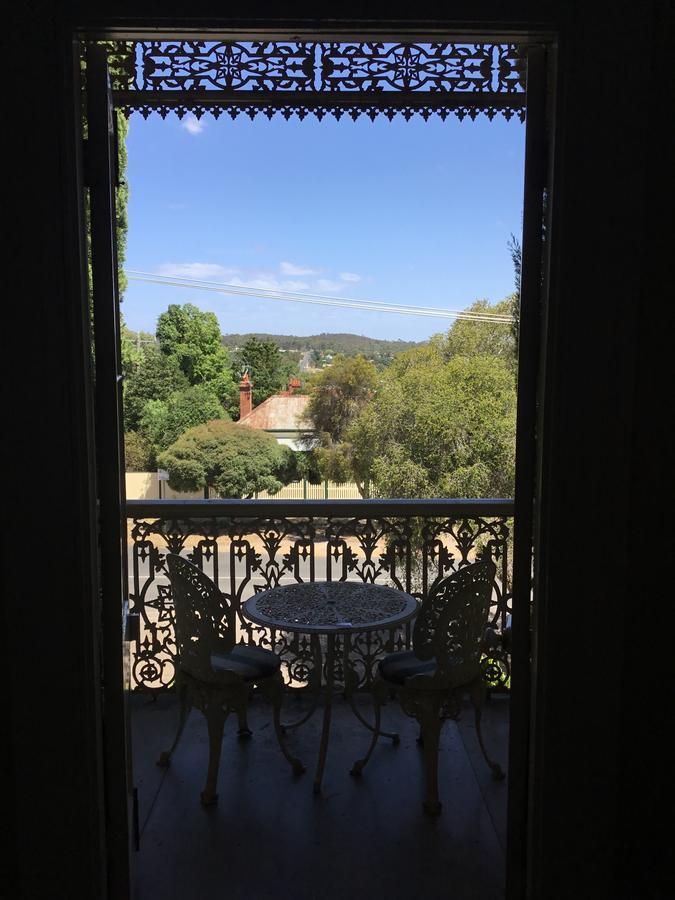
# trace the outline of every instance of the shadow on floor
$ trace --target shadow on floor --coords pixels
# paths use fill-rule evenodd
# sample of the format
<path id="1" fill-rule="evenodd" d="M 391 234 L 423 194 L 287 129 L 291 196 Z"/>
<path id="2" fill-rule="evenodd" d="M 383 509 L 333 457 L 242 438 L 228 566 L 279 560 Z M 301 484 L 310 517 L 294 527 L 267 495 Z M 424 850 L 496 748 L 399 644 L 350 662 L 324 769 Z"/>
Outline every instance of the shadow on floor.
<path id="1" fill-rule="evenodd" d="M 154 765 L 160 751 L 171 744 L 176 722 L 176 698 L 168 694 L 151 701 L 145 694 L 131 697 L 135 781 L 139 794 L 141 849 L 135 856 L 134 900 L 170 900 L 174 898 L 240 900 L 336 900 L 340 898 L 495 900 L 503 897 L 507 782 L 494 783 L 479 751 L 471 711 L 467 708 L 459 722 L 447 722 L 442 734 L 439 767 L 442 816 L 432 820 L 422 812 L 423 779 L 422 754 L 416 743 L 417 727 L 393 701 L 384 708 L 383 726 L 400 732 L 400 745 L 381 739 L 361 779 L 349 776 L 350 764 L 365 752 L 369 736 L 342 701 L 335 704 L 331 740 L 321 796 L 312 794 L 312 781 L 319 745 L 321 718 L 319 714 L 291 735 L 289 743 L 309 768 L 303 776 L 293 776 L 275 741 L 270 708 L 259 699 L 252 700 L 249 716 L 253 739 L 238 741 L 234 720 L 227 722 L 219 779 L 219 805 L 210 809 L 201 808 L 199 797 L 206 771 L 207 749 L 206 723 L 200 713 L 193 711 L 168 771 Z M 508 698 L 495 696 L 484 711 L 484 735 L 494 758 L 505 765 L 508 733 Z M 286 716 L 290 721 L 300 716 L 305 700 L 288 699 Z M 370 710 L 364 696 L 363 714 Z"/>

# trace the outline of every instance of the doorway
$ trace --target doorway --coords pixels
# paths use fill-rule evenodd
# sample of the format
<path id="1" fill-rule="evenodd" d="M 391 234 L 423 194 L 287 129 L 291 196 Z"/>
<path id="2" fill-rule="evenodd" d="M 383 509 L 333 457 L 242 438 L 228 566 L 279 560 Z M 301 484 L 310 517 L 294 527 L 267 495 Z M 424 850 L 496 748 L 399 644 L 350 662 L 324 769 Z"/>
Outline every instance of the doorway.
<path id="1" fill-rule="evenodd" d="M 520 436 L 519 457 L 526 465 L 520 465 L 520 471 L 516 477 L 522 485 L 528 486 L 526 496 L 531 496 L 533 465 L 533 398 L 536 385 L 536 351 L 536 344 L 538 340 L 540 279 L 537 274 L 540 270 L 540 258 L 532 261 L 531 250 L 533 246 L 540 247 L 540 236 L 541 208 L 543 201 L 542 181 L 546 166 L 537 168 L 531 157 L 529 170 L 531 178 L 526 188 L 525 216 L 523 229 L 525 254 L 523 265 L 523 279 L 521 317 L 521 386 L 525 377 L 525 388 L 520 388 L 519 405 L 519 432 Z M 179 49 L 172 55 L 166 53 L 166 48 L 161 46 L 156 42 L 139 42 L 133 43 L 133 57 L 136 64 L 136 78 L 140 71 L 158 71 L 162 63 L 169 68 L 174 64 L 178 66 L 188 92 L 195 90 L 195 72 L 204 73 L 204 46 L 199 46 L 192 61 L 186 58 L 189 54 L 188 42 L 181 41 Z M 160 90 L 161 97 L 154 95 L 150 97 L 146 85 L 137 85 L 133 88 L 139 92 L 140 103 L 132 96 L 133 103 L 138 103 L 136 108 L 149 111 L 156 107 L 166 108 L 167 103 L 177 106 L 185 112 L 189 109 L 199 112 L 210 105 L 222 105 L 230 115 L 234 111 L 241 112 L 243 101 L 232 99 L 231 90 L 226 101 L 222 99 L 214 101 L 208 95 L 214 90 L 213 86 L 200 87 L 195 96 L 168 96 Z M 529 536 L 519 544 L 516 536 L 517 553 L 514 566 L 514 593 L 517 589 L 518 577 L 527 571 L 527 590 L 524 590 L 523 597 L 529 595 L 529 572 L 531 563 L 530 546 L 531 522 L 528 517 L 528 503 L 524 501 L 522 509 L 522 519 L 516 509 L 516 529 L 521 528 L 522 534 Z M 399 100 L 397 108 L 394 102 L 365 105 L 362 101 L 356 108 L 351 98 L 348 102 L 343 97 L 338 105 L 340 111 L 350 113 L 351 110 L 358 109 L 359 114 L 375 115 L 404 114 L 426 114 L 433 110 L 434 104 L 427 101 L 424 105 L 417 105 L 410 113 L 411 107 L 402 105 Z M 514 738 L 513 724 L 511 746 L 518 745 L 520 752 L 525 744 L 522 738 L 527 726 L 527 698 L 529 694 L 529 665 L 527 652 L 514 661 L 514 680 L 520 678 L 521 690 L 520 694 L 522 703 L 516 721 L 520 718 L 520 737 Z M 514 657 L 526 649 L 529 643 L 529 614 L 519 623 L 514 615 Z M 517 786 L 520 777 L 520 787 L 524 789 L 524 773 L 526 769 L 526 759 L 514 762 L 512 756 L 512 772 L 510 776 L 510 791 L 514 792 L 514 780 Z M 119 343 L 119 338 L 112 327 L 107 335 L 104 329 L 97 327 L 97 340 L 101 340 L 101 348 L 105 348 L 105 341 L 109 342 L 109 359 L 113 358 L 112 344 Z M 453 95 L 450 114 L 470 114 L 480 106 L 480 102 L 474 107 L 466 103 L 466 98 L 462 97 L 463 104 L 459 105 L 456 96 Z M 506 79 L 507 86 L 500 102 L 506 102 L 503 98 L 509 98 L 514 106 L 512 94 L 517 93 L 514 78 L 512 83 Z M 490 67 L 491 78 L 494 70 L 501 71 L 502 59 L 497 52 L 492 52 L 490 62 L 495 64 Z M 114 286 L 110 281 L 107 285 L 98 278 L 98 295 L 114 293 Z M 122 96 L 126 91 L 116 88 L 113 81 L 112 101 L 123 107 Z M 237 53 L 231 50 L 218 57 L 221 65 L 229 61 L 230 66 L 237 57 Z M 253 75 L 254 87 L 262 85 L 262 90 L 269 89 L 270 82 L 256 81 L 257 76 Z M 162 58 L 155 60 L 152 66 L 148 66 L 146 51 L 151 55 L 153 52 Z M 530 130 L 529 144 L 531 149 L 540 136 Z M 416 90 L 414 83 L 409 80 L 410 76 L 406 74 L 406 89 Z M 114 520 L 115 499 L 111 496 L 108 504 Z M 322 51 L 316 49 L 319 45 L 315 44 L 312 51 L 316 60 Z M 530 111 L 530 95 L 528 95 L 528 130 L 531 124 Z M 525 802 L 521 799 L 511 805 L 514 810 Z M 527 297 L 529 292 L 531 296 L 532 306 L 528 311 Z M 102 366 L 102 360 L 97 345 L 97 363 Z M 528 449 L 522 453 L 523 440 L 527 443 Z M 533 128 L 537 128 L 537 116 L 535 111 Z M 321 102 L 326 105 L 326 95 L 321 95 Z M 113 542 L 115 547 L 120 547 L 116 536 Z M 518 669 L 518 661 L 520 665 L 520 674 L 517 678 L 515 673 Z M 93 235 L 93 243 L 100 239 L 100 232 L 97 237 Z M 148 50 L 143 44 L 156 44 Z M 119 387 L 116 387 L 116 395 L 119 403 Z M 266 77 L 276 77 L 275 72 L 270 76 L 268 69 Z M 121 469 L 118 461 L 118 484 Z M 271 64 L 269 56 L 265 62 L 265 66 Z M 123 69 L 126 78 L 129 74 L 128 69 Z M 256 99 L 257 106 L 263 106 L 262 102 Z M 259 58 L 254 65 L 260 66 L 261 62 Z M 517 690 L 512 699 L 512 704 L 518 694 Z M 110 587 L 113 594 L 119 589 Z M 523 360 L 527 374 L 523 374 Z M 114 620 L 114 602 L 111 608 Z M 536 58 L 536 51 L 533 51 L 532 59 Z M 172 77 L 165 72 L 163 78 Z M 305 107 L 304 103 L 300 108 L 301 114 Z M 252 65 L 250 60 L 246 60 L 246 65 Z M 288 109 L 288 97 L 284 101 Z M 518 502 L 518 486 L 515 493 Z M 111 560 L 115 554 L 111 548 Z M 410 98 L 406 90 L 406 101 Z M 541 149 L 537 154 L 541 160 Z M 112 389 L 108 397 L 114 396 Z M 191 67 L 193 63 L 197 65 L 196 69 Z M 123 491 L 118 496 L 123 499 Z M 115 379 L 120 372 L 116 370 Z M 402 71 L 408 71 L 404 65 Z M 373 77 L 365 74 L 364 78 Z M 410 55 L 406 58 L 409 64 Z M 543 123 L 540 117 L 539 126 Z M 443 103 L 438 105 L 443 109 Z M 293 64 L 297 66 L 297 59 Z M 520 99 L 521 104 L 525 101 Z M 536 234 L 536 245 L 534 240 Z"/>

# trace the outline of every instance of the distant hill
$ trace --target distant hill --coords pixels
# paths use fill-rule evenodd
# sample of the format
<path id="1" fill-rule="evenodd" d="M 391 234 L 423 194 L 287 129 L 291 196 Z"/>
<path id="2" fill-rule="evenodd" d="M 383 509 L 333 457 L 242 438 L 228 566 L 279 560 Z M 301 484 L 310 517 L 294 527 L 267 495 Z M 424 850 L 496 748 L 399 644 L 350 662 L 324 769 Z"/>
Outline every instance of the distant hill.
<path id="1" fill-rule="evenodd" d="M 322 333 L 317 335 L 303 336 L 257 333 L 225 334 L 222 339 L 224 345 L 232 349 L 243 346 L 248 339 L 255 337 L 261 340 L 273 340 L 282 350 L 300 352 L 314 351 L 316 359 L 323 358 L 327 355 L 341 354 L 345 356 L 353 356 L 361 354 L 377 363 L 386 363 L 395 355 L 416 346 L 418 342 L 399 340 L 385 340 L 347 333 Z"/>

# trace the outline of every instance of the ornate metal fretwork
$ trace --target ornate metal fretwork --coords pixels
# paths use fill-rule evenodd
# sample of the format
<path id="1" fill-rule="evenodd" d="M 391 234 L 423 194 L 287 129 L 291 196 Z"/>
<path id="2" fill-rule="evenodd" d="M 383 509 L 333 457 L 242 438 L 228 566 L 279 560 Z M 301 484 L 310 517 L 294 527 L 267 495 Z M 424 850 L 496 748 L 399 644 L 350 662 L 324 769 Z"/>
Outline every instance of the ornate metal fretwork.
<path id="1" fill-rule="evenodd" d="M 524 57 L 518 44 L 437 42 L 401 42 L 150 40 L 110 43 L 110 59 L 115 101 L 126 113 L 137 111 L 146 116 L 155 111 L 165 117 L 171 110 L 181 116 L 189 112 L 201 117 L 204 113 L 254 116 L 261 112 L 269 118 L 278 112 L 287 118 L 308 116 L 367 117 L 404 115 L 475 117 L 479 114 L 525 117 Z"/>
<path id="2" fill-rule="evenodd" d="M 240 616 L 241 603 L 252 594 L 286 583 L 320 580 L 351 580 L 392 585 L 422 600 L 440 579 L 470 563 L 488 543 L 498 567 L 492 591 L 490 622 L 497 634 L 503 631 L 510 608 L 509 531 L 504 517 L 409 518 L 333 517 L 224 518 L 216 515 L 195 519 L 153 518 L 139 518 L 138 509 L 130 530 L 132 557 L 130 608 L 141 616 L 140 638 L 132 649 L 132 677 L 136 690 L 164 690 L 173 685 L 176 648 L 173 601 L 167 575 L 165 553 L 179 553 L 201 568 L 231 598 L 237 620 L 235 640 L 255 644 L 280 653 L 285 683 L 301 689 L 310 682 L 314 674 L 315 655 L 310 636 L 256 627 Z M 350 655 L 361 686 L 371 683 L 381 654 L 411 647 L 412 625 L 396 630 L 352 635 Z M 509 658 L 498 644 L 483 665 L 492 684 L 506 687 L 509 676 Z M 337 637 L 336 660 L 342 659 L 342 639 Z"/>

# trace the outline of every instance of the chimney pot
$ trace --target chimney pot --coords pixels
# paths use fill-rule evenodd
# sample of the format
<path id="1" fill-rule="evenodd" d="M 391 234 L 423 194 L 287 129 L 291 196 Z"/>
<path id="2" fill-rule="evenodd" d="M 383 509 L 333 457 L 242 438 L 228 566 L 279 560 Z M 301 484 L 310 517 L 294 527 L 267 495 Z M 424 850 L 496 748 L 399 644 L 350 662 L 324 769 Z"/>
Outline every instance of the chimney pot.
<path id="1" fill-rule="evenodd" d="M 240 420 L 250 413 L 252 410 L 252 384 L 250 380 L 248 372 L 244 372 L 239 386 L 240 398 Z"/>

